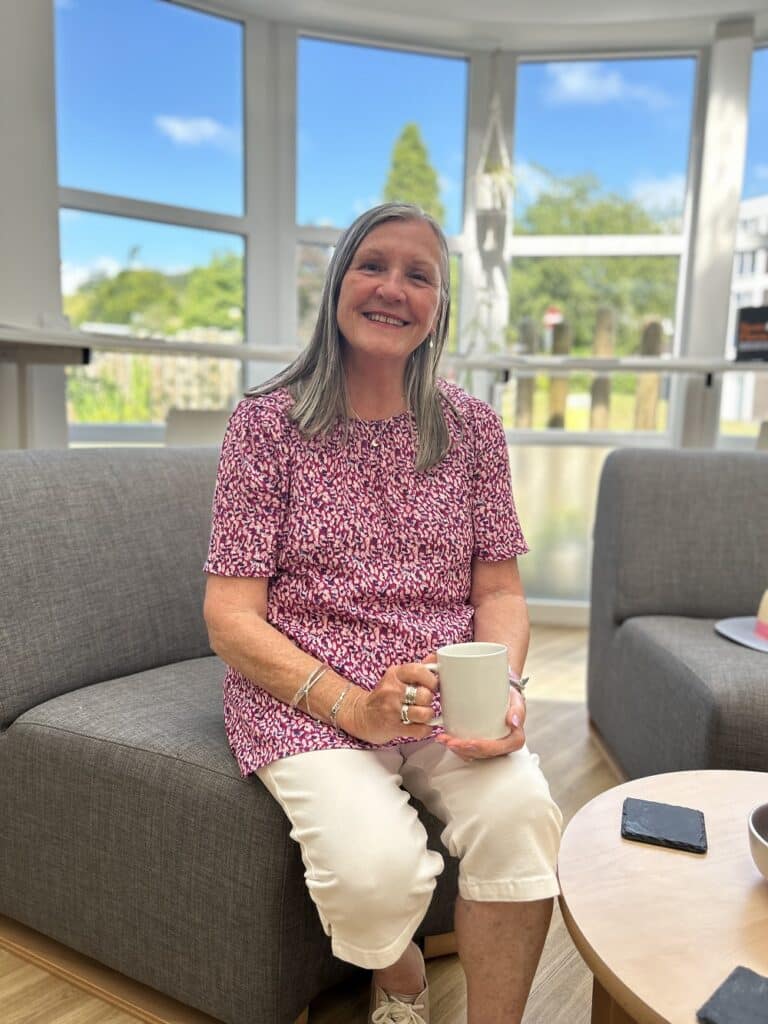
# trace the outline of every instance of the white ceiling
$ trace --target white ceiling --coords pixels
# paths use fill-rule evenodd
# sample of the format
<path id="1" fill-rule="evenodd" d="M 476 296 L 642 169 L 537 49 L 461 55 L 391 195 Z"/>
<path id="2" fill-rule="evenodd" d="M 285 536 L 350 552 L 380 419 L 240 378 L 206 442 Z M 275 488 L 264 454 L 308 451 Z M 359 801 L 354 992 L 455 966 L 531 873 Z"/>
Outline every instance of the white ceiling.
<path id="1" fill-rule="evenodd" d="M 705 44 L 711 40 L 717 20 L 755 17 L 757 38 L 768 40 L 768 0 L 386 0 L 385 4 L 369 0 L 203 0 L 208 7 L 236 13 L 257 14 L 272 20 L 293 22 L 309 29 L 368 35 L 372 33 L 384 39 L 410 39 L 420 43 L 485 49 L 499 47 L 517 50 L 587 50 L 597 47 L 675 47 Z"/>

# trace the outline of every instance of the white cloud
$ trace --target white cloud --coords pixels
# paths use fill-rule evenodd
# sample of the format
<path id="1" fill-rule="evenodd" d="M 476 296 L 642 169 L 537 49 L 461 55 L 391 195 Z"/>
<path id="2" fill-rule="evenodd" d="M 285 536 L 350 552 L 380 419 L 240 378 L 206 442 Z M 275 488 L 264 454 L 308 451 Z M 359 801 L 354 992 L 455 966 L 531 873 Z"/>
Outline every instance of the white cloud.
<path id="1" fill-rule="evenodd" d="M 661 178 L 654 178 L 638 179 L 630 185 L 630 197 L 650 212 L 660 214 L 668 215 L 682 212 L 685 193 L 685 176 L 681 174 L 674 174 Z"/>
<path id="2" fill-rule="evenodd" d="M 154 120 L 155 127 L 177 145 L 186 146 L 212 145 L 219 148 L 233 150 L 239 147 L 238 137 L 234 131 L 214 119 L 207 117 L 184 117 L 169 115 L 155 115 Z"/>
<path id="3" fill-rule="evenodd" d="M 758 164 L 755 168 L 754 173 L 755 177 L 759 180 L 763 181 L 768 179 L 768 164 Z"/>
<path id="4" fill-rule="evenodd" d="M 74 294 L 86 281 L 95 275 L 104 275 L 108 277 L 115 277 L 123 267 L 119 262 L 110 257 L 102 257 L 89 264 L 76 264 L 63 261 L 61 267 L 61 275 L 62 291 L 64 295 Z"/>
<path id="5" fill-rule="evenodd" d="M 600 62 L 564 62 L 545 65 L 550 82 L 545 94 L 545 99 L 553 105 L 576 104 L 600 105 L 615 102 L 640 102 L 653 109 L 658 109 L 669 105 L 671 101 L 668 95 L 651 85 L 631 84 L 617 71 Z"/>

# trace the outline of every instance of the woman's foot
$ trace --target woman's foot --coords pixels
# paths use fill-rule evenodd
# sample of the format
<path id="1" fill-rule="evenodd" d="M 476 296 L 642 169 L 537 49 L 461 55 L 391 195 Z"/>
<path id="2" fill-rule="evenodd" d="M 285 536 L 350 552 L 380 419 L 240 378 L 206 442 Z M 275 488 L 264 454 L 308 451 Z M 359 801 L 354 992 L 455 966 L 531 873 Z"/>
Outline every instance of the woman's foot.
<path id="1" fill-rule="evenodd" d="M 423 989 L 418 995 L 412 996 L 386 992 L 378 986 L 374 979 L 371 989 L 371 1001 L 369 1013 L 369 1024 L 430 1024 L 428 987 L 425 980 Z"/>

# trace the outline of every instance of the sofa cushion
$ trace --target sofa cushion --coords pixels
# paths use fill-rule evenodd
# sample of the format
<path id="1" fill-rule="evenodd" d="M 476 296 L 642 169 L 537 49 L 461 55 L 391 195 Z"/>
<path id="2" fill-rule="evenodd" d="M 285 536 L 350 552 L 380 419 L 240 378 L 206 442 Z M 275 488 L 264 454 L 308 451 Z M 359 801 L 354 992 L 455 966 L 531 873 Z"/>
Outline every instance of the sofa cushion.
<path id="1" fill-rule="evenodd" d="M 204 580 L 202 569 L 210 528 L 210 512 L 218 452 L 203 450 L 182 451 L 101 449 L 80 451 L 28 451 L 0 453 L 0 519 L 3 534 L 0 567 L 0 729 L 40 702 L 81 686 L 210 653 L 202 611 Z"/>
<path id="2" fill-rule="evenodd" d="M 631 777 L 676 770 L 740 768 L 746 770 L 768 769 L 768 656 L 722 638 L 714 630 L 714 620 L 669 616 L 640 616 L 625 620 L 615 633 L 613 640 L 617 682 L 605 696 L 598 714 L 593 713 L 597 727 L 612 737 L 611 746 L 621 750 L 621 764 Z"/>
<path id="3" fill-rule="evenodd" d="M 220 689 L 225 668 L 217 658 L 205 657 L 108 681 L 56 697 L 19 716 L 0 738 L 0 911 L 127 975 L 230 1024 L 274 1024 L 291 1021 L 317 992 L 348 977 L 355 969 L 334 959 L 303 881 L 303 865 L 282 810 L 256 778 L 242 779 L 226 742 Z M 447 865 L 421 933 L 450 931 L 457 874 L 456 862 L 446 856 Z M 442 825 L 422 812 L 432 846 L 438 849 Z"/>
<path id="4" fill-rule="evenodd" d="M 768 581 L 768 549 L 764 511 L 768 506 L 768 457 L 761 453 L 621 450 L 609 454 L 602 471 L 595 528 L 595 553 L 592 599 L 609 600 L 614 623 L 634 616 L 661 615 L 713 618 L 754 614 Z"/>

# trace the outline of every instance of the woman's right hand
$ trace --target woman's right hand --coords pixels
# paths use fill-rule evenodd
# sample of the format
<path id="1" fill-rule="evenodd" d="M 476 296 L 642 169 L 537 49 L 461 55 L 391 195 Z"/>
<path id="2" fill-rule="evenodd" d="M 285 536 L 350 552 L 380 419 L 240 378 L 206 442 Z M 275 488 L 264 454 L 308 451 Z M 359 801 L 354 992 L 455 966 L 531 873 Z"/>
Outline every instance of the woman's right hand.
<path id="1" fill-rule="evenodd" d="M 432 700 L 438 684 L 436 676 L 424 664 L 436 662 L 436 655 L 430 655 L 420 663 L 408 663 L 390 666 L 372 691 L 361 690 L 349 711 L 348 723 L 339 722 L 346 731 L 369 743 L 382 744 L 399 737 L 423 739 L 431 735 L 434 727 L 427 724 L 434 716 Z M 411 724 L 405 724 L 402 719 L 402 709 L 406 703 L 406 689 L 409 685 L 415 687 L 414 701 L 408 707 L 408 716 Z"/>

